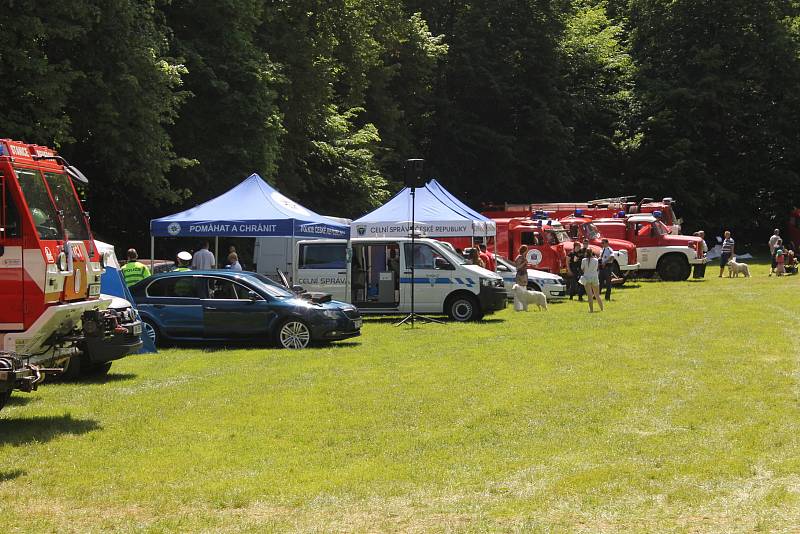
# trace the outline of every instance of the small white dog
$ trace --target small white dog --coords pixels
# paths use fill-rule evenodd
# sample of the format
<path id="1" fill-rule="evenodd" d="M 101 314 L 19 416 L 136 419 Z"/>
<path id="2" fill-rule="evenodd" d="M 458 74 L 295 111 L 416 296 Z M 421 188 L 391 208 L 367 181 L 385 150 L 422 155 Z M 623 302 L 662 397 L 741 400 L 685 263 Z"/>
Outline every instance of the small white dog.
<path id="1" fill-rule="evenodd" d="M 727 264 L 729 273 L 729 277 L 737 277 L 741 273 L 746 277 L 750 277 L 749 268 L 748 264 L 735 262 L 735 258 L 732 258 Z"/>
<path id="2" fill-rule="evenodd" d="M 514 297 L 514 307 L 515 311 L 527 311 L 529 303 L 538 306 L 539 310 L 547 310 L 547 302 L 546 295 L 541 292 L 529 290 L 514 283 L 512 290 Z"/>

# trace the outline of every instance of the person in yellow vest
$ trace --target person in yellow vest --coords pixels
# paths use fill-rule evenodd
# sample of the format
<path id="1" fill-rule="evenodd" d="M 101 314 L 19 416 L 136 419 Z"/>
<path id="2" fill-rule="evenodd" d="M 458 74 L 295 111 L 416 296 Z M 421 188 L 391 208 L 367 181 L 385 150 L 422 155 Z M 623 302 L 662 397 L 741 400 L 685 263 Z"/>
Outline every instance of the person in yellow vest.
<path id="1" fill-rule="evenodd" d="M 174 271 L 188 271 L 190 270 L 189 266 L 192 260 L 192 255 L 188 252 L 182 251 L 177 254 L 177 258 L 176 266 Z"/>
<path id="2" fill-rule="evenodd" d="M 138 261 L 138 252 L 132 248 L 127 251 L 127 262 L 121 269 L 126 285 L 129 287 L 144 279 L 152 275 L 146 265 Z"/>

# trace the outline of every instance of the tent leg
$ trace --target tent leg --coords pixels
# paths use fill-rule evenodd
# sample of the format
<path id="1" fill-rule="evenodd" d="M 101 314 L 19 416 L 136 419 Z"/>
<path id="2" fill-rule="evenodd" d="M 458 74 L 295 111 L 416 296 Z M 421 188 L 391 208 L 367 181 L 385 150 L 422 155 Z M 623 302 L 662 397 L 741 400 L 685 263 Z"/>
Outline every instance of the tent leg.
<path id="1" fill-rule="evenodd" d="M 215 235 L 215 259 L 217 263 L 218 265 L 219 263 L 219 237 Z M 216 264 L 215 266 L 212 268 L 216 268 Z"/>
<path id="2" fill-rule="evenodd" d="M 151 235 L 151 243 L 150 266 L 150 270 L 152 274 L 154 267 L 154 236 Z"/>

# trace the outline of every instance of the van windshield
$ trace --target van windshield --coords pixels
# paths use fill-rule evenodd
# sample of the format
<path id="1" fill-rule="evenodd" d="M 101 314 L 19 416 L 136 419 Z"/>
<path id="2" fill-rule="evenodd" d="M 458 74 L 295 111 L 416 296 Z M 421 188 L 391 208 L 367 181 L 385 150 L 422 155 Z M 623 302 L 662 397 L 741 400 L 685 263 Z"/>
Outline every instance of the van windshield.
<path id="1" fill-rule="evenodd" d="M 39 171 L 28 169 L 14 169 L 32 219 L 40 239 L 49 240 L 64 239 L 64 234 L 58 212 L 52 201 Z"/>
<path id="2" fill-rule="evenodd" d="M 67 240 L 87 240 L 91 239 L 89 231 L 83 211 L 75 194 L 72 185 L 68 176 L 64 174 L 60 174 L 49 172 L 45 172 L 45 177 L 56 205 L 58 209 L 62 212 L 65 234 Z"/>
<path id="3" fill-rule="evenodd" d="M 452 263 L 459 265 L 463 265 L 468 263 L 465 258 L 451 251 L 446 247 L 439 247 L 438 252 Z"/>

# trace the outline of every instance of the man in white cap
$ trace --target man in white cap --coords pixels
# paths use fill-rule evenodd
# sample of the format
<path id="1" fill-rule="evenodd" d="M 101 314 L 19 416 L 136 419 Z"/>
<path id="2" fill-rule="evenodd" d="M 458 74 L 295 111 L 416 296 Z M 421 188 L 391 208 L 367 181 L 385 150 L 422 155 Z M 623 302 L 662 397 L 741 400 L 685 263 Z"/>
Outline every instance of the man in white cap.
<path id="1" fill-rule="evenodd" d="M 177 254 L 177 263 L 175 271 L 190 271 L 189 265 L 192 260 L 192 255 L 186 251 L 182 251 Z"/>

